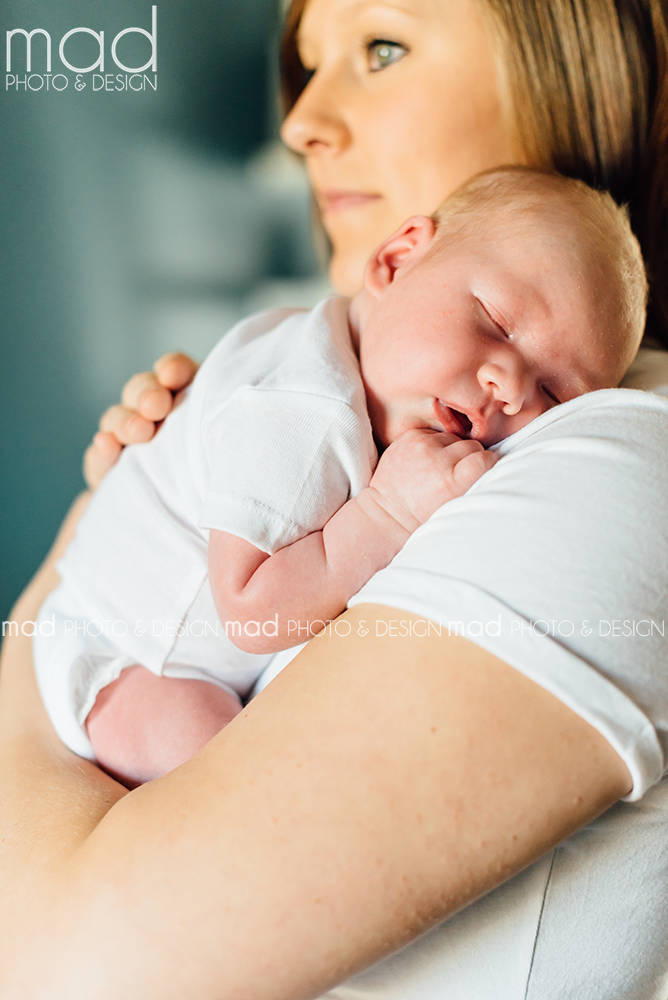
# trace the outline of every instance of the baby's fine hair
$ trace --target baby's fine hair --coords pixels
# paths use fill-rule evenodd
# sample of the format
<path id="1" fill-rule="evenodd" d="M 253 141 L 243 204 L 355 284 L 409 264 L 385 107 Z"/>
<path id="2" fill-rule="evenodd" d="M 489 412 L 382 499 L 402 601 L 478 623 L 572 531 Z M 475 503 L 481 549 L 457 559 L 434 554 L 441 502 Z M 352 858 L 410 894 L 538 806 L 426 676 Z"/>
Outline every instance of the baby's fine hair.
<path id="1" fill-rule="evenodd" d="M 438 245 L 461 236 L 463 230 L 486 234 L 496 222 L 517 227 L 520 240 L 523 226 L 529 234 L 533 223 L 544 224 L 556 221 L 573 229 L 575 253 L 595 272 L 591 280 L 599 280 L 602 271 L 612 275 L 618 288 L 621 321 L 634 345 L 640 344 L 645 324 L 648 285 L 640 246 L 631 228 L 626 208 L 618 205 L 607 192 L 594 190 L 583 182 L 554 173 L 521 166 L 512 166 L 490 170 L 477 175 L 450 195 L 432 216 L 437 226 L 437 238 L 433 252 L 437 252 Z"/>

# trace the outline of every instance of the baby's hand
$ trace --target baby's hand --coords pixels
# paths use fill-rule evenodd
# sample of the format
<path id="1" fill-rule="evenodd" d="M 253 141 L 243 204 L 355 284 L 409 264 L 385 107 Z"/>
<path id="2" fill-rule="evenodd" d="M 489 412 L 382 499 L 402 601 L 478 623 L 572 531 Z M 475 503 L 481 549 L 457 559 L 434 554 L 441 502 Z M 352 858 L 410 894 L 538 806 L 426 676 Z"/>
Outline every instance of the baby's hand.
<path id="1" fill-rule="evenodd" d="M 478 441 L 461 439 L 449 433 L 426 429 L 412 429 L 404 433 L 388 447 L 381 457 L 369 486 L 376 491 L 378 503 L 406 529 L 412 532 L 446 502 L 462 495 L 487 471 L 497 462 L 496 454 L 484 449 Z"/>

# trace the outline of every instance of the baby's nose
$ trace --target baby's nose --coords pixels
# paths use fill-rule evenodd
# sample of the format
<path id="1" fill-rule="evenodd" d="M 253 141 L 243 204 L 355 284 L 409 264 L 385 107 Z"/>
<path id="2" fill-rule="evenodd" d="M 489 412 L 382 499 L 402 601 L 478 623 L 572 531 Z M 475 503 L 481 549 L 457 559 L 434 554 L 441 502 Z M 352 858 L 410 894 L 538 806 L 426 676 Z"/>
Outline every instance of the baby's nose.
<path id="1" fill-rule="evenodd" d="M 506 358 L 501 361 L 486 361 L 478 371 L 478 380 L 482 388 L 501 404 L 501 409 L 504 414 L 511 416 L 519 413 L 524 405 L 529 389 L 529 381 L 528 374 L 517 360 L 512 358 Z"/>
<path id="2" fill-rule="evenodd" d="M 502 407 L 502 411 L 505 415 L 514 416 L 522 410 L 525 402 L 525 393 L 519 388 L 515 391 L 509 391 L 505 393 L 508 398 Z"/>

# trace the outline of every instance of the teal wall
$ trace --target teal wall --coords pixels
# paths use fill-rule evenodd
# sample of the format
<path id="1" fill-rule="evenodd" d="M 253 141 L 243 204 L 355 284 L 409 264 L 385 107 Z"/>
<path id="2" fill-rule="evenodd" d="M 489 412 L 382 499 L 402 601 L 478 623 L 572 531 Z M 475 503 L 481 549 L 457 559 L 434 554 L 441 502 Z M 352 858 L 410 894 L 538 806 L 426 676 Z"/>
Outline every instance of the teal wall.
<path id="1" fill-rule="evenodd" d="M 0 91 L 0 231 L 2 235 L 0 278 L 0 612 L 3 616 L 44 555 L 70 502 L 81 487 L 80 458 L 103 409 L 116 400 L 122 383 L 132 372 L 151 365 L 163 348 L 179 347 L 203 354 L 227 319 L 233 322 L 253 298 L 254 291 L 274 282 L 309 281 L 313 274 L 307 197 L 292 185 L 286 195 L 267 182 L 264 171 L 250 169 L 277 129 L 273 87 L 278 20 L 275 0 L 158 0 L 158 91 L 93 93 L 89 76 L 84 91 L 47 92 Z M 0 4 L 1 52 L 7 29 L 44 27 L 54 37 L 54 73 L 57 65 L 57 40 L 78 25 L 105 31 L 108 63 L 110 39 L 126 26 L 150 28 L 151 4 L 134 0 L 92 3 L 88 0 L 5 0 Z M 95 59 L 96 41 L 80 34 L 68 42 L 67 57 L 75 65 L 87 65 Z M 147 61 L 148 41 L 129 35 L 121 52 L 128 65 Z M 32 71 L 44 72 L 41 39 L 35 37 Z M 13 71 L 20 67 L 24 42 L 15 38 Z"/>

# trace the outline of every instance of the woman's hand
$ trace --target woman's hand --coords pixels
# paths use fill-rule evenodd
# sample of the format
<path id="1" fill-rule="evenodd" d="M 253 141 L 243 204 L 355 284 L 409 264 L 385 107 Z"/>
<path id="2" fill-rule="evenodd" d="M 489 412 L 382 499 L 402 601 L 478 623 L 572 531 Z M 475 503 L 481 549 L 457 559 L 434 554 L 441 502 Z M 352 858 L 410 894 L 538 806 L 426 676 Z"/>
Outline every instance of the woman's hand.
<path id="1" fill-rule="evenodd" d="M 155 363 L 153 372 L 143 372 L 132 377 L 123 389 L 121 404 L 113 406 L 104 413 L 100 422 L 100 428 L 85 453 L 83 464 L 84 477 L 90 489 L 95 489 L 119 457 L 123 447 L 128 444 L 146 442 L 154 436 L 157 427 L 180 401 L 182 392 L 192 381 L 199 365 L 187 355 L 175 352 L 164 355 Z"/>

